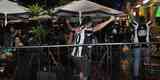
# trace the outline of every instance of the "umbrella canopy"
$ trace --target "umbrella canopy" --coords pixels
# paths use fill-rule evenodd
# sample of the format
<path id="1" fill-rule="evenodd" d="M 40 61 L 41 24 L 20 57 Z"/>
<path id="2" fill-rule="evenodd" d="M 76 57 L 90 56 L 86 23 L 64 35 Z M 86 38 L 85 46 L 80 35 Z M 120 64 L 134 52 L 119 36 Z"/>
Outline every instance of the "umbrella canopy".
<path id="1" fill-rule="evenodd" d="M 107 7 L 101 5 L 87 0 L 81 0 L 77 1 L 73 1 L 70 3 L 63 6 L 62 6 L 55 8 L 54 12 L 58 15 L 65 16 L 73 16 L 77 13 L 78 15 L 80 11 L 83 16 L 87 15 L 88 17 L 88 15 L 91 16 L 98 16 L 96 15 L 101 16 L 112 15 L 116 15 L 125 14 L 121 11 L 120 11 Z"/>
<path id="2" fill-rule="evenodd" d="M 4 14 L 5 19 L 4 24 L 6 26 L 8 21 L 7 20 L 7 15 L 14 14 L 22 14 L 28 12 L 28 9 L 24 7 L 17 4 L 17 3 L 6 0 L 0 0 L 0 14 Z"/>
<path id="3" fill-rule="evenodd" d="M 0 0 L 0 14 L 16 14 L 29 12 L 27 11 L 28 9 L 24 7 L 17 4 L 17 3 L 6 0 Z"/>

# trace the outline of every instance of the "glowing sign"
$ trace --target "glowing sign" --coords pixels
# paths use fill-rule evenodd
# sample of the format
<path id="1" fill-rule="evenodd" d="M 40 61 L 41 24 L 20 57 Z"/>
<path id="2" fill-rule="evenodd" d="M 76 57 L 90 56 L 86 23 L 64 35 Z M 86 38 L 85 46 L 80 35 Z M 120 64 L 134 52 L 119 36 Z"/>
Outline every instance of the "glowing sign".
<path id="1" fill-rule="evenodd" d="M 156 10 L 155 17 L 160 17 L 160 6 L 158 6 Z"/>

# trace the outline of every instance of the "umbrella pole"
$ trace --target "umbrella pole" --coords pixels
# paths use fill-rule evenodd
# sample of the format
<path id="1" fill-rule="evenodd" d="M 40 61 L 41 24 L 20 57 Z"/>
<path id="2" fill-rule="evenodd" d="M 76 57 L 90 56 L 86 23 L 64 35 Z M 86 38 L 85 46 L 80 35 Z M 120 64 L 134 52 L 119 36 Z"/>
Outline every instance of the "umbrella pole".
<path id="1" fill-rule="evenodd" d="M 5 12 L 4 17 L 5 15 L 4 27 L 6 27 L 8 22 L 7 19 L 7 14 Z"/>
<path id="2" fill-rule="evenodd" d="M 79 12 L 79 23 L 81 26 L 82 22 L 82 14 L 80 10 Z"/>

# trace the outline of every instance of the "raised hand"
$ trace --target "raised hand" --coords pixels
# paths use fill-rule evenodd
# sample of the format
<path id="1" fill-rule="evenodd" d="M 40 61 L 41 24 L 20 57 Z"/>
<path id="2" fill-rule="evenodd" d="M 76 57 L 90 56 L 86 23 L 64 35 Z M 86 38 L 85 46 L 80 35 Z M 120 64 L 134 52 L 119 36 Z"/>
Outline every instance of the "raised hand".
<path id="1" fill-rule="evenodd" d="M 111 21 L 115 20 L 115 16 L 111 16 L 110 19 Z"/>

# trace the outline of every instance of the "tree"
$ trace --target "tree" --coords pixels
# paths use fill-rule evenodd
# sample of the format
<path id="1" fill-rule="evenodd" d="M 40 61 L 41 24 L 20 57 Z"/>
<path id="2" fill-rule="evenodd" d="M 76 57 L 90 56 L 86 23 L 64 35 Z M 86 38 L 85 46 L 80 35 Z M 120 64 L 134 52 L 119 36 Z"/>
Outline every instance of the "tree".
<path id="1" fill-rule="evenodd" d="M 28 7 L 30 11 L 32 16 L 35 17 L 35 16 L 39 16 L 43 15 L 44 9 L 40 6 L 37 4 L 32 4 L 34 5 L 29 5 Z"/>
<path id="2" fill-rule="evenodd" d="M 33 28 L 32 26 L 32 32 L 34 36 L 33 37 L 34 41 L 41 43 L 40 44 L 44 42 L 46 40 L 46 36 L 48 31 L 45 29 L 44 28 L 41 24 L 41 20 L 40 22 L 41 16 L 48 15 L 48 12 L 43 9 L 43 7 L 38 4 L 32 4 L 34 5 L 29 5 L 28 7 L 31 13 L 32 18 L 31 19 L 35 21 L 36 21 L 36 24 Z"/>
<path id="3" fill-rule="evenodd" d="M 55 6 L 58 6 L 66 4 L 74 0 L 57 0 L 57 5 Z"/>
<path id="4" fill-rule="evenodd" d="M 46 37 L 48 33 L 48 31 L 41 26 L 34 26 L 36 27 L 32 27 L 32 32 L 34 36 L 33 35 L 33 39 L 41 44 L 42 42 L 46 41 Z"/>

